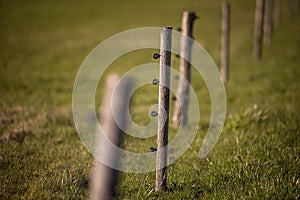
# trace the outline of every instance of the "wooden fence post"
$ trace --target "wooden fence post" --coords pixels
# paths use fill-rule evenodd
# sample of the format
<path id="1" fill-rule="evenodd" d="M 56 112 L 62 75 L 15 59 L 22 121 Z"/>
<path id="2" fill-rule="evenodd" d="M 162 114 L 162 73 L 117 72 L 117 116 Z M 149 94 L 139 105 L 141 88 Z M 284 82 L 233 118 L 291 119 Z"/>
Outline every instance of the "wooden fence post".
<path id="1" fill-rule="evenodd" d="M 299 10 L 299 0 L 295 0 L 293 1 L 294 3 L 293 7 L 294 9 L 294 13 L 295 15 L 298 14 Z"/>
<path id="2" fill-rule="evenodd" d="M 272 37 L 272 32 L 273 26 L 272 28 L 273 22 L 272 23 L 273 9 L 273 0 L 265 0 L 265 4 L 264 21 L 264 39 L 267 45 L 271 45 Z"/>
<path id="3" fill-rule="evenodd" d="M 157 148 L 156 169 L 156 173 L 155 192 L 165 191 L 167 189 L 166 185 L 167 175 L 167 153 L 168 135 L 169 113 L 169 100 L 170 90 L 169 92 L 170 84 L 170 74 L 171 54 L 172 32 L 172 27 L 164 27 L 161 32 L 160 37 L 161 37 L 160 48 L 160 79 L 159 89 L 158 112 L 158 117 Z"/>
<path id="4" fill-rule="evenodd" d="M 274 0 L 273 5 L 273 26 L 276 26 L 280 24 L 281 19 L 281 15 L 282 9 L 281 0 Z"/>
<path id="5" fill-rule="evenodd" d="M 290 2 L 289 0 L 285 0 L 283 1 L 284 7 L 283 5 L 284 13 L 287 17 L 288 16 L 291 14 L 290 5 L 289 1 Z"/>
<path id="6" fill-rule="evenodd" d="M 96 152 L 99 157 L 104 157 L 109 160 L 109 163 L 114 163 L 115 165 L 119 165 L 119 156 L 118 152 L 114 151 L 112 147 L 108 145 L 103 138 L 106 137 L 111 141 L 111 143 L 118 147 L 120 146 L 123 138 L 123 133 L 116 122 L 117 121 L 120 126 L 124 127 L 126 122 L 125 118 L 126 116 L 126 112 L 125 103 L 122 99 L 126 99 L 128 98 L 129 90 L 132 84 L 130 80 L 122 80 L 118 83 L 119 79 L 117 75 L 110 75 L 107 79 L 105 96 L 101 106 L 100 123 L 101 121 L 102 132 L 103 136 L 100 136 L 101 139 L 97 142 Z M 115 193 L 115 188 L 118 181 L 117 170 L 114 169 L 105 165 L 96 159 L 95 158 L 91 179 L 89 199 L 94 200 L 101 200 L 114 199 Z M 114 99 L 112 99 L 112 93 L 114 89 Z M 114 106 L 113 112 L 112 110 L 112 106 Z M 113 116 L 118 117 L 118 120 Z M 117 99 L 121 99 L 120 101 Z"/>
<path id="7" fill-rule="evenodd" d="M 223 82 L 225 83 L 228 81 L 229 77 L 229 46 L 230 26 L 230 3 L 228 2 L 224 2 L 222 6 L 222 15 L 221 34 L 221 73 Z"/>
<path id="8" fill-rule="evenodd" d="M 256 0 L 255 17 L 254 33 L 253 48 L 253 56 L 255 60 L 260 60 L 262 57 L 262 49 L 263 31 L 263 25 L 264 7 L 264 0 Z"/>
<path id="9" fill-rule="evenodd" d="M 184 11 L 182 19 L 182 30 L 180 56 L 180 72 L 181 76 L 179 77 L 179 81 L 177 91 L 177 98 L 175 102 L 173 116 L 173 121 L 174 127 L 185 126 L 187 121 L 187 114 L 189 99 L 189 90 L 190 76 L 191 78 L 190 71 L 190 64 L 191 56 L 192 40 L 189 39 L 190 36 L 192 39 L 193 24 L 194 20 L 198 18 L 194 12 Z"/>
<path id="10" fill-rule="evenodd" d="M 296 8 L 295 7 L 295 0 L 287 0 L 283 1 L 285 2 L 285 14 L 288 16 L 294 16 Z"/>

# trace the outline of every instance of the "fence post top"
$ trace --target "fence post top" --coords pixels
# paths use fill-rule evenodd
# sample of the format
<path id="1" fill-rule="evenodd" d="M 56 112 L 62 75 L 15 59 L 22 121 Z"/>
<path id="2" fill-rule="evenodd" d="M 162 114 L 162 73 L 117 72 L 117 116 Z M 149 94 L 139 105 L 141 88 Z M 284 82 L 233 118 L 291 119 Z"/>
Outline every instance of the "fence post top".
<path id="1" fill-rule="evenodd" d="M 171 29 L 172 31 L 173 27 L 171 26 L 166 26 L 162 28 L 165 29 Z"/>
<path id="2" fill-rule="evenodd" d="M 192 19 L 190 20 L 195 20 L 199 18 L 196 14 L 195 12 L 191 11 L 184 11 L 183 14 L 183 16 L 190 18 Z"/>

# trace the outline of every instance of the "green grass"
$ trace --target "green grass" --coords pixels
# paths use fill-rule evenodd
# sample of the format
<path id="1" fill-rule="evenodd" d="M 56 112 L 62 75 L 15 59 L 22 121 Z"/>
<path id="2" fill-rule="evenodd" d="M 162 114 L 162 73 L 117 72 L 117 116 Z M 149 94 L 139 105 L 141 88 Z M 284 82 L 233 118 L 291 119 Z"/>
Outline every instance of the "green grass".
<path id="1" fill-rule="evenodd" d="M 88 53 L 100 42 L 112 35 L 131 28 L 150 26 L 160 26 L 171 25 L 177 28 L 181 23 L 182 10 L 194 10 L 200 18 L 195 22 L 194 38 L 205 47 L 217 64 L 219 63 L 220 1 L 201 2 L 197 1 L 141 1 L 137 0 L 125 1 L 74 1 L 0 0 L 0 163 L 0 199 L 86 199 L 88 194 L 86 183 L 91 172 L 93 158 L 83 146 L 75 130 L 71 107 L 72 88 L 76 73 L 81 63 Z M 263 60 L 259 62 L 253 61 L 251 54 L 254 0 L 250 1 L 231 0 L 232 5 L 231 44 L 231 65 L 230 82 L 226 85 L 227 99 L 227 116 L 226 123 L 218 143 L 206 158 L 200 160 L 197 156 L 209 121 L 210 102 L 205 84 L 199 74 L 193 74 L 192 83 L 200 102 L 201 120 L 197 136 L 192 145 L 182 157 L 168 168 L 168 186 L 172 191 L 161 193 L 154 193 L 155 173 L 122 174 L 117 190 L 117 199 L 299 199 L 300 195 L 300 100 L 299 88 L 300 84 L 300 44 L 299 31 L 300 15 L 290 16 L 283 16 L 281 24 L 274 29 L 273 44 L 265 47 Z M 149 123 L 148 112 L 149 106 L 157 102 L 157 87 L 143 87 L 135 93 L 132 100 L 131 112 L 135 121 L 139 124 Z M 146 50 L 131 53 L 119 59 L 110 67 L 120 74 L 138 64 L 153 62 L 151 57 L 154 50 Z M 125 141 L 125 148 L 138 152 L 148 151 L 150 146 L 155 146 L 155 137 L 143 140 L 127 137 Z M 100 83 L 96 101 L 98 106 L 102 96 L 102 86 Z M 172 64 L 174 68 L 178 68 L 179 61 L 173 57 Z M 170 129 L 170 136 L 174 134 L 176 130 Z"/>

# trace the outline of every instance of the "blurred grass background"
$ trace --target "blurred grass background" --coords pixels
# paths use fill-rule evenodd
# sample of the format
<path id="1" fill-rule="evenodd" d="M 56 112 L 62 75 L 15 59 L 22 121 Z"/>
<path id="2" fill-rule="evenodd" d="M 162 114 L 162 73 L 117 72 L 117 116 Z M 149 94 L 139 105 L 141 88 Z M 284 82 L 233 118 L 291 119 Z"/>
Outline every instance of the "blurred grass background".
<path id="1" fill-rule="evenodd" d="M 194 24 L 194 38 L 208 51 L 218 66 L 220 50 L 220 21 L 221 1 L 201 1 L 187 0 L 145 1 L 133 0 L 125 1 L 117 0 L 113 1 L 41 0 L 0 0 L 0 150 L 0 199 L 85 199 L 87 195 L 86 185 L 92 165 L 92 157 L 82 145 L 74 127 L 71 111 L 72 88 L 76 73 L 87 54 L 100 42 L 113 35 L 131 28 L 152 26 L 159 27 L 168 25 L 175 28 L 181 26 L 181 15 L 184 10 L 195 11 L 200 18 Z M 160 194 L 153 193 L 155 173 L 137 174 L 122 174 L 117 194 L 117 199 L 279 199 L 298 199 L 300 194 L 300 167 L 299 106 L 300 23 L 299 13 L 289 16 L 283 13 L 280 25 L 275 26 L 272 46 L 265 46 L 263 60 L 255 63 L 252 58 L 252 40 L 255 0 L 245 1 L 231 0 L 232 17 L 231 28 L 231 36 L 230 81 L 226 87 L 227 95 L 227 120 L 221 137 L 214 149 L 205 159 L 199 159 L 197 155 L 209 122 L 210 101 L 204 82 L 198 74 L 193 74 L 192 83 L 200 102 L 202 120 L 198 135 L 190 149 L 175 163 L 168 168 L 168 186 L 174 191 Z M 147 124 L 149 106 L 157 102 L 157 87 L 146 87 L 137 90 L 133 97 L 131 110 L 133 117 L 138 124 Z M 139 52 L 134 52 L 118 59 L 111 68 L 120 73 L 138 64 L 153 62 L 151 49 Z M 125 148 L 140 152 L 146 151 L 155 144 L 155 138 L 140 140 L 128 137 L 125 141 Z M 96 102 L 101 102 L 102 85 L 100 83 Z M 178 68 L 179 60 L 173 57 L 171 66 Z M 175 129 L 170 129 L 171 135 L 175 133 Z M 145 90 L 149 95 L 145 99 Z"/>

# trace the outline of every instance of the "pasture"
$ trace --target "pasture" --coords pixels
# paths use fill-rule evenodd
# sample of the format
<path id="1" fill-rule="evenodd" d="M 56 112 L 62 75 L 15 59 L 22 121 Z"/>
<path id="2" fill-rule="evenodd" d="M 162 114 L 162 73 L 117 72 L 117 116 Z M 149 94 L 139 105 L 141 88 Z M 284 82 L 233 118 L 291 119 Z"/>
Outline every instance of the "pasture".
<path id="1" fill-rule="evenodd" d="M 174 30 L 181 25 L 181 17 L 184 10 L 194 11 L 200 18 L 194 22 L 194 37 L 207 51 L 218 66 L 220 62 L 220 26 L 221 1 L 202 1 L 186 0 L 148 1 L 132 0 L 128 1 L 64 0 L 60 1 L 40 0 L 0 0 L 0 7 L 0 199 L 86 199 L 88 194 L 88 181 L 94 159 L 80 141 L 75 128 L 72 115 L 72 91 L 76 73 L 85 57 L 97 44 L 115 34 L 132 28 L 173 26 Z M 210 97 L 204 81 L 198 73 L 192 74 L 192 84 L 200 103 L 201 115 L 200 128 L 192 145 L 182 157 L 169 167 L 167 185 L 172 191 L 154 193 L 155 173 L 121 173 L 120 181 L 117 189 L 117 199 L 299 199 L 300 195 L 300 77 L 300 11 L 293 15 L 283 12 L 280 24 L 275 26 L 271 46 L 264 45 L 262 61 L 255 61 L 252 57 L 252 44 L 255 0 L 231 0 L 230 73 L 229 81 L 226 85 L 227 103 L 227 116 L 221 137 L 216 145 L 206 158 L 198 159 L 198 153 L 209 124 L 210 116 Z M 148 111 L 150 106 L 157 103 L 158 93 L 157 87 L 148 85 L 137 90 L 132 97 L 130 111 L 137 124 L 144 125 L 150 121 Z M 119 58 L 110 66 L 109 71 L 121 74 L 139 64 L 154 62 L 152 55 L 156 50 L 148 49 L 129 53 Z M 142 140 L 126 136 L 123 148 L 136 152 L 146 152 L 156 144 L 156 137 Z M 96 108 L 101 104 L 103 84 L 101 79 L 96 97 Z M 179 59 L 172 55 L 172 67 L 179 69 Z M 170 140 L 176 132 L 175 128 L 170 128 Z"/>

